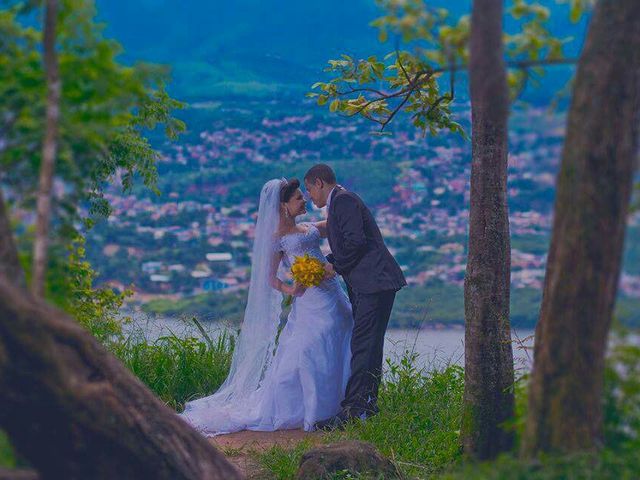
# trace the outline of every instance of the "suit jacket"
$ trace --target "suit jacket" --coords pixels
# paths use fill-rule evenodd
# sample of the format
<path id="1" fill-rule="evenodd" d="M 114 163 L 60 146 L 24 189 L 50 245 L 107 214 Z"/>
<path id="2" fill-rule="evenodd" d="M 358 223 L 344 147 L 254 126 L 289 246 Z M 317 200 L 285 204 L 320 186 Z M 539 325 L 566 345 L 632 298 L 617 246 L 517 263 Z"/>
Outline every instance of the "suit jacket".
<path id="1" fill-rule="evenodd" d="M 359 196 L 338 186 L 331 194 L 327 224 L 327 236 L 332 253 L 326 257 L 338 274 L 342 275 L 349 287 L 356 292 L 368 294 L 388 290 L 398 290 L 407 284 L 399 266 L 385 245 L 381 233 L 373 216 Z"/>

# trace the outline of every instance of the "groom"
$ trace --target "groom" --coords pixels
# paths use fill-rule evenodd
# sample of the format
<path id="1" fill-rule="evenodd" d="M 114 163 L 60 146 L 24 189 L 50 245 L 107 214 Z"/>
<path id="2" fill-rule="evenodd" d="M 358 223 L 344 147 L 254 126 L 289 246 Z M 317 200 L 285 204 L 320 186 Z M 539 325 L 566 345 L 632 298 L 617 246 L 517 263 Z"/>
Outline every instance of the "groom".
<path id="1" fill-rule="evenodd" d="M 396 292 L 407 284 L 399 266 L 386 247 L 373 215 L 357 194 L 348 191 L 337 184 L 335 173 L 327 164 L 317 164 L 308 170 L 304 178 L 306 188 L 315 206 L 319 208 L 327 206 L 327 236 L 332 253 L 328 255 L 327 274 L 337 273 L 344 278 L 353 310 L 354 324 L 351 346 L 351 373 L 340 413 L 334 417 L 317 423 L 315 428 L 322 429 L 340 428 L 352 418 L 364 418 L 378 413 L 377 398 L 382 372 L 384 338 Z"/>

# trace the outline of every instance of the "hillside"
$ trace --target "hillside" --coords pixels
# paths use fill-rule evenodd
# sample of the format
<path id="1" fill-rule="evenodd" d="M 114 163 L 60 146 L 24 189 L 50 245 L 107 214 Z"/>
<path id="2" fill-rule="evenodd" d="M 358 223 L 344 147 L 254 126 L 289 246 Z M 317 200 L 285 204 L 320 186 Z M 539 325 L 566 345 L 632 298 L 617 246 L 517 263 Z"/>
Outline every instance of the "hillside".
<path id="1" fill-rule="evenodd" d="M 193 0 L 187 2 L 175 0 L 136 0 L 114 2 L 97 0 L 98 15 L 107 25 L 106 34 L 124 44 L 126 61 L 146 60 L 167 64 L 173 68 L 173 80 L 169 88 L 176 95 L 188 101 L 233 96 L 272 98 L 291 95 L 298 99 L 321 75 L 327 60 L 345 53 L 356 56 L 387 53 L 395 47 L 392 42 L 382 45 L 378 43 L 376 30 L 368 24 L 382 13 L 373 0 L 353 0 L 349 2 L 326 0 L 321 2 L 286 0 L 238 0 L 233 2 Z M 551 28 L 557 36 L 576 36 L 578 46 L 585 25 L 572 25 L 568 18 L 568 7 L 548 0 L 552 13 Z M 557 90 L 568 78 L 567 68 L 556 68 L 549 72 L 539 89 L 531 93 L 536 101 L 545 101 L 544 90 Z M 435 7 L 448 7 L 456 16 L 468 13 L 470 1 L 450 2 L 439 0 L 429 3 Z M 573 46 L 567 50 L 568 56 L 576 52 Z"/>

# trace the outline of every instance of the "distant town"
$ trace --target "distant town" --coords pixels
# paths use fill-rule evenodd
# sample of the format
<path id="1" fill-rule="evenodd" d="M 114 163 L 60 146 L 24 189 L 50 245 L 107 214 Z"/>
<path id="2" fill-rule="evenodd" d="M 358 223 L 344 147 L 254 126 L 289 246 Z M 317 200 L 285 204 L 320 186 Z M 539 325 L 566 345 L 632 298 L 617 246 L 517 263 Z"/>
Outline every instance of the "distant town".
<path id="1" fill-rule="evenodd" d="M 114 213 L 90 232 L 88 246 L 90 261 L 100 273 L 99 282 L 121 289 L 134 285 L 134 302 L 148 302 L 155 299 L 176 300 L 210 293 L 225 294 L 246 291 L 250 274 L 251 249 L 260 186 L 271 177 L 302 177 L 309 165 L 320 161 L 332 164 L 344 186 L 359 193 L 373 210 L 386 242 L 402 266 L 410 286 L 423 287 L 433 284 L 461 288 L 464 279 L 469 200 L 470 142 L 448 135 L 433 138 L 405 125 L 387 135 L 376 134 L 366 122 L 317 114 L 260 117 L 245 127 L 228 125 L 222 118 L 214 119 L 181 143 L 165 146 L 159 167 L 161 196 L 139 189 L 125 196 L 114 186 L 106 194 Z M 539 293 L 542 285 L 551 226 L 555 176 L 561 153 L 563 134 L 563 115 L 532 107 L 515 111 L 510 122 L 509 201 L 512 242 L 512 288 Z M 621 296 L 640 300 L 640 269 L 627 259 L 621 281 Z M 635 261 L 638 248 L 633 233 L 638 233 L 639 214 L 630 217 L 629 251 Z M 308 204 L 310 213 L 302 221 L 318 221 L 326 214 Z M 468 127 L 469 110 L 466 105 L 458 105 L 458 115 Z M 242 112 L 220 112 L 231 117 Z"/>

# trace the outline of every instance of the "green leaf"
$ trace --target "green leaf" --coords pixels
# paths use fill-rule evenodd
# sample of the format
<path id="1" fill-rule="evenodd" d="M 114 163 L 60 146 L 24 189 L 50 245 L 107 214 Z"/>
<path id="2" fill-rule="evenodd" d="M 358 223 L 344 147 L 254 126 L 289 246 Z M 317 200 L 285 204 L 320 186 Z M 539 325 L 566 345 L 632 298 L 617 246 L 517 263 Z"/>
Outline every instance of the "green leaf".
<path id="1" fill-rule="evenodd" d="M 570 19 L 573 23 L 577 23 L 580 19 L 582 15 L 582 10 L 581 5 L 579 1 L 573 1 L 571 5 L 570 12 Z"/>
<path id="2" fill-rule="evenodd" d="M 338 99 L 334 99 L 330 104 L 329 110 L 332 112 L 333 112 L 337 111 L 340 105 L 340 100 Z"/>

